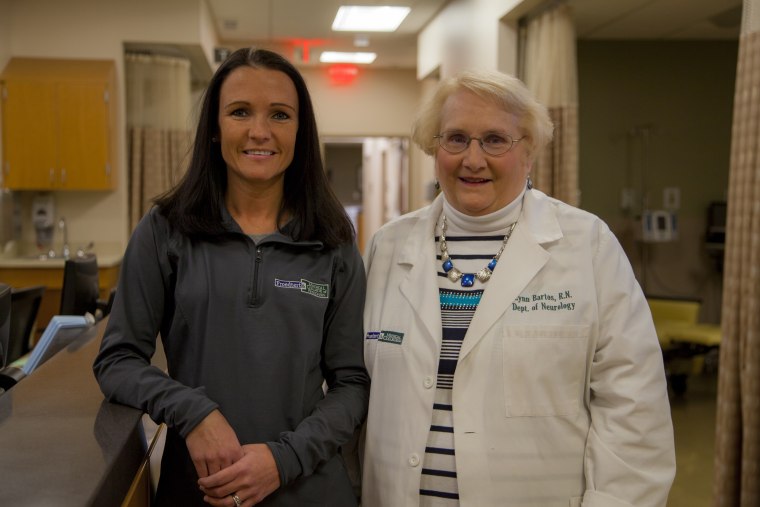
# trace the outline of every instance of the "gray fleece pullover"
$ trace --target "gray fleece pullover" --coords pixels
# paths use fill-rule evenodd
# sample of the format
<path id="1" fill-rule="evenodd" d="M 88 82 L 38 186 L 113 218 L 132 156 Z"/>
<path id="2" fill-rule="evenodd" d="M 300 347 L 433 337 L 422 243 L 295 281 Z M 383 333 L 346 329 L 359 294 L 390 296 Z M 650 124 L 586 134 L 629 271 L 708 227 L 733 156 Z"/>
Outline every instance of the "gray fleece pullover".
<path id="1" fill-rule="evenodd" d="M 225 225 L 230 234 L 216 241 L 191 240 L 173 230 L 155 207 L 138 225 L 126 249 L 116 297 L 94 370 L 106 399 L 142 409 L 156 422 L 165 422 L 168 428 L 157 501 L 158 505 L 205 505 L 199 492 L 195 472 L 183 439 L 211 411 L 218 408 L 233 427 L 241 444 L 266 442 L 274 456 L 283 485 L 260 506 L 356 505 L 339 450 L 366 417 L 369 379 L 364 366 L 362 320 L 366 281 L 361 257 L 353 244 L 327 250 L 319 241 L 293 241 L 287 234 L 275 233 L 255 244 L 225 212 Z M 168 375 L 149 364 L 160 332 L 168 364 Z"/>

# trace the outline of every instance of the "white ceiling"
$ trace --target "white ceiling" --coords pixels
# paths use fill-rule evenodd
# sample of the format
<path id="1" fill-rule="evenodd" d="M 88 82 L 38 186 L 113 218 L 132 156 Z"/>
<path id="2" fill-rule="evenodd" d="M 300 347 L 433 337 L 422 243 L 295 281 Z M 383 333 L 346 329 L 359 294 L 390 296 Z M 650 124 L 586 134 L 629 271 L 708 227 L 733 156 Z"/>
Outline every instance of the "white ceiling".
<path id="1" fill-rule="evenodd" d="M 448 2 L 448 0 L 392 0 L 388 2 L 360 0 L 208 0 L 222 45 L 231 48 L 253 45 L 258 45 L 278 50 L 301 64 L 314 64 L 322 50 L 348 51 L 361 49 L 379 53 L 373 66 L 413 68 L 416 64 L 416 35 Z M 668 40 L 703 39 L 737 39 L 739 34 L 742 0 L 568 0 L 574 11 L 577 36 L 581 39 L 645 39 Z M 354 33 L 331 32 L 331 24 L 339 6 L 347 4 L 381 5 L 386 4 L 411 6 L 412 11 L 396 32 L 389 34 L 366 34 L 369 40 L 369 48 L 354 48 Z M 540 5 L 541 0 L 528 0 L 522 5 Z M 301 43 L 308 39 L 308 47 L 305 51 Z"/>
<path id="2" fill-rule="evenodd" d="M 309 40 L 308 61 L 297 54 L 296 62 L 304 64 L 315 63 L 321 50 L 346 51 L 362 50 L 376 52 L 379 56 L 373 65 L 380 67 L 416 67 L 416 40 L 418 32 L 432 19 L 447 2 L 446 0 L 394 0 L 384 1 L 346 0 L 208 0 L 222 44 L 232 47 L 259 45 L 282 51 L 286 57 L 300 41 Z M 333 32 L 330 27 L 340 5 L 388 5 L 407 5 L 413 9 L 394 33 L 366 33 L 369 43 L 367 48 L 355 48 L 354 43 L 355 34 L 351 32 Z"/>

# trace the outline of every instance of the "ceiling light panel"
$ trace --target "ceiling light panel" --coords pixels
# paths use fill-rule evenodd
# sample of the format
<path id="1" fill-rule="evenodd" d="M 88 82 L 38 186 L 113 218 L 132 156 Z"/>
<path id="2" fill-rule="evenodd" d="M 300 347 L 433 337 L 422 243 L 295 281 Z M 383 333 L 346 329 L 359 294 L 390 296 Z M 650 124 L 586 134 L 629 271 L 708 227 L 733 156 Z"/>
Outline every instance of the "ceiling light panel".
<path id="1" fill-rule="evenodd" d="M 376 53 L 366 52 L 345 52 L 323 51 L 320 56 L 320 62 L 327 63 L 346 63 L 369 64 L 373 62 L 376 58 Z"/>
<path id="2" fill-rule="evenodd" d="M 332 31 L 394 32 L 411 10 L 409 7 L 396 6 L 341 6 L 338 11 L 332 25 Z"/>

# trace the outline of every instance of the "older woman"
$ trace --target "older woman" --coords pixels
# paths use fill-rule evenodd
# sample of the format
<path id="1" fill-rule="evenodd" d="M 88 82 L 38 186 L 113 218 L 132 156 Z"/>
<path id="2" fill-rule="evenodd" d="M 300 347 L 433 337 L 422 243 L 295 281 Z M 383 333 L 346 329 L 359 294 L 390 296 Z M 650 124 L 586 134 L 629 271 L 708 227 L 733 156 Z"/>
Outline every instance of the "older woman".
<path id="1" fill-rule="evenodd" d="M 552 126 L 546 111 L 517 79 L 498 73 L 468 71 L 442 83 L 414 126 L 413 140 L 435 160 L 435 172 L 442 194 L 429 206 L 390 222 L 374 236 L 364 257 L 369 279 L 365 315 L 365 360 L 372 379 L 364 458 L 362 507 L 447 506 L 664 506 L 674 474 L 673 436 L 661 353 L 647 303 L 616 238 L 601 219 L 551 198 L 530 187 L 530 171 L 535 156 L 551 139 Z"/>

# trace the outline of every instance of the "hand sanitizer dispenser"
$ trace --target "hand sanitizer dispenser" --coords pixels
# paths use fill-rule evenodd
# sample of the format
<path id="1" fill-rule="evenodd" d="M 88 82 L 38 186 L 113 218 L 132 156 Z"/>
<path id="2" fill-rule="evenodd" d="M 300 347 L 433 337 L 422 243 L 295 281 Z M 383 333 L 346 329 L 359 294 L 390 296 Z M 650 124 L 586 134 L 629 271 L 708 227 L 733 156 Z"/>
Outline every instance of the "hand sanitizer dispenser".
<path id="1" fill-rule="evenodd" d="M 32 205 L 32 221 L 35 231 L 37 247 L 41 250 L 47 251 L 52 248 L 54 229 L 55 231 L 54 216 L 54 204 L 53 195 L 49 193 L 42 193 L 37 195 L 33 198 Z"/>

